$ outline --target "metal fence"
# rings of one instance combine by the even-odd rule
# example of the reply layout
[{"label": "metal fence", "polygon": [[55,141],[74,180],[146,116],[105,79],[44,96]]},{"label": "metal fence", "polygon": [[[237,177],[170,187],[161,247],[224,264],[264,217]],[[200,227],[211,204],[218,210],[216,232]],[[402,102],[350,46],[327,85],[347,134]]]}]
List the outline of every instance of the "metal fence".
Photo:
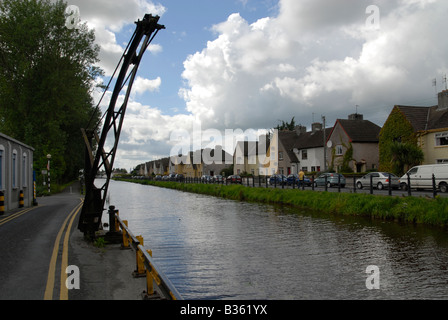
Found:
[{"label": "metal fence", "polygon": [[[336,190],[340,192],[344,191],[356,193],[361,191],[357,186],[357,181],[361,176],[354,175],[341,181],[342,178],[338,175],[338,181],[330,186],[327,182],[327,176],[325,176],[324,186],[316,186],[315,182],[316,175],[311,175],[308,183],[301,183],[295,180],[291,183],[287,182],[277,182],[277,178],[270,182],[268,176],[242,177],[237,183],[225,178],[221,181],[205,180],[206,179],[188,177],[180,179],[174,181],[185,183],[221,184],[226,185],[235,184],[235,183],[250,187],[278,188],[287,189],[295,189],[319,191],[325,191]],[[399,187],[395,188],[399,191],[400,195],[404,195],[413,196],[413,190],[426,190],[431,193],[434,198],[439,194],[448,192],[448,178],[437,177],[433,174],[431,179],[417,178],[411,178],[408,174],[406,182],[401,181]],[[375,194],[375,193],[384,195],[385,192],[376,188],[372,176],[370,176],[370,183],[362,192],[366,193]],[[388,182],[382,186],[387,190],[387,194],[391,196],[393,195],[392,177],[389,173]]]}]

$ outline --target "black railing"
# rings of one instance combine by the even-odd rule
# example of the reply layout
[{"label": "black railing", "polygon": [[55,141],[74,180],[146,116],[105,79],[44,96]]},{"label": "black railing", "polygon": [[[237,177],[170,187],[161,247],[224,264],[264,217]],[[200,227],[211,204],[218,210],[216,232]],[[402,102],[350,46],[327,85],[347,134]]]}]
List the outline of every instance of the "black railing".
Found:
[{"label": "black railing", "polygon": [[[327,174],[323,177],[323,186],[315,185],[316,177],[314,174],[305,181],[277,179],[271,179],[267,176],[250,176],[242,177],[237,180],[229,178],[225,178],[217,180],[213,179],[202,179],[199,177],[183,177],[180,179],[173,179],[167,181],[176,181],[182,183],[217,184],[226,184],[224,185],[239,184],[249,187],[279,188],[286,189],[290,188],[300,190],[327,191],[336,190],[339,192],[346,191],[356,193],[365,188],[369,194],[393,195],[393,189],[399,189],[400,195],[407,194],[409,197],[413,195],[412,190],[417,189],[429,190],[434,198],[440,193],[448,193],[448,177],[443,178],[432,175],[432,178],[412,178],[407,176],[405,181],[400,181],[400,184],[392,183],[393,178],[398,178],[389,174],[388,179],[384,183],[376,181],[371,174],[369,184],[363,185],[360,189],[357,185],[357,180],[362,177],[354,175],[349,178],[343,178],[339,174],[336,181],[332,180],[330,185]],[[387,193],[381,191],[387,188]]]}]

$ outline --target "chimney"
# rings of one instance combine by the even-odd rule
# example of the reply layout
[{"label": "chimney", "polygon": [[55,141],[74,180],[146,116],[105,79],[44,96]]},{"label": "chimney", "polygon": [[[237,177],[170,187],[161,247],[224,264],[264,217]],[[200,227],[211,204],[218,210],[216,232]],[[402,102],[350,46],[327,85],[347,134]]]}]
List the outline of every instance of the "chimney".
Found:
[{"label": "chimney", "polygon": [[307,132],[307,128],[305,126],[297,125],[299,126],[295,126],[295,130],[298,136],[299,135],[303,133],[306,133]]},{"label": "chimney", "polygon": [[312,126],[312,132],[321,131],[323,127],[322,123],[313,123]]},{"label": "chimney", "polygon": [[363,120],[363,115],[361,114],[356,113],[354,114],[350,114],[348,117],[349,120]]},{"label": "chimney", "polygon": [[438,93],[438,110],[448,109],[448,90],[441,91],[443,92]]}]

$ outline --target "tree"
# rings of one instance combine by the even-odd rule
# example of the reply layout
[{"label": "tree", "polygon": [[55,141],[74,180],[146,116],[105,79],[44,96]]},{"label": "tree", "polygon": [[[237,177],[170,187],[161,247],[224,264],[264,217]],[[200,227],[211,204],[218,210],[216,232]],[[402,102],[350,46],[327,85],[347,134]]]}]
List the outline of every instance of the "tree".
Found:
[{"label": "tree", "polygon": [[284,121],[280,121],[283,123],[281,125],[277,125],[276,129],[280,131],[284,130],[293,131],[295,130],[295,117],[293,117],[290,123]]},{"label": "tree", "polygon": [[68,29],[65,25],[65,11],[67,4],[60,0],[56,2],[48,0],[1,0],[0,5],[0,131],[35,148],[34,169],[39,170],[45,168],[47,154],[52,154],[52,179],[56,177],[62,180],[74,179],[83,166],[84,152],[84,143],[79,129],[88,125],[89,119],[93,119],[92,124],[96,124],[100,116],[93,106],[92,92],[94,79],[103,73],[95,64],[98,60],[99,47],[94,44],[94,32],[88,29],[86,24],[80,24],[78,29]]},{"label": "tree", "polygon": [[393,155],[391,154],[392,148],[392,144],[401,142],[407,145],[412,145],[417,146],[417,137],[411,124],[396,105],[391,112],[387,120],[380,131],[379,140],[379,170],[384,171],[393,171]]},{"label": "tree", "polygon": [[390,144],[390,153],[392,156],[391,164],[393,173],[399,176],[403,175],[409,168],[416,165],[420,165],[424,160],[424,154],[422,150],[417,146],[410,143],[394,142]]}]

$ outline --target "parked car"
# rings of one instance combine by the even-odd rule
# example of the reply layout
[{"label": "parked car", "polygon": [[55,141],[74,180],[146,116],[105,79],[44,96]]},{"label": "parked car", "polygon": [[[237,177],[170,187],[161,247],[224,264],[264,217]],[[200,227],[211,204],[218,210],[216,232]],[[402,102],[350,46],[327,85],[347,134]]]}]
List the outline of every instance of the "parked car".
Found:
[{"label": "parked car", "polygon": [[213,179],[210,175],[203,175],[201,178],[201,182],[204,183],[211,183]]},{"label": "parked car", "polygon": [[[326,181],[327,185],[327,187],[337,186],[339,182],[342,188],[344,188],[346,184],[346,180],[344,176],[342,174],[334,173],[324,173],[320,175],[314,180],[314,185],[315,187],[320,186],[325,186],[325,181]],[[325,179],[327,176],[326,180]]]},{"label": "parked car", "polygon": [[230,175],[232,176],[228,176],[226,180],[229,183],[240,183],[241,185],[242,181],[242,180],[240,176],[238,175]]},{"label": "parked car", "polygon": [[172,181],[176,181],[176,174],[170,174],[169,173],[168,178],[167,180]]},{"label": "parked car", "polygon": [[162,180],[162,176],[160,175],[156,175],[155,178],[156,181],[161,181]]},{"label": "parked car", "polygon": [[215,175],[213,178],[213,182],[217,183],[221,183],[225,180],[224,179],[222,175]]},{"label": "parked car", "polygon": [[184,179],[184,178],[183,174],[176,174],[175,177],[175,181],[183,181]]},{"label": "parked car", "polygon": [[[299,182],[299,178],[298,174],[289,174],[287,178],[287,183],[288,185],[292,185],[294,182],[296,186]],[[306,176],[304,176],[304,182],[305,186],[311,186],[312,183],[310,179]]]},{"label": "parked car", "polygon": [[287,184],[287,177],[285,175],[281,174],[273,174],[269,179],[270,186],[271,185],[282,185]]},{"label": "parked car", "polygon": [[398,180],[402,189],[408,189],[408,174],[410,180],[411,188],[424,189],[431,189],[433,186],[433,182],[432,177],[434,174],[436,187],[442,192],[448,192],[448,164],[439,164],[435,165],[427,165],[417,166],[412,168]]},{"label": "parked car", "polygon": [[399,188],[400,184],[399,183],[399,178],[393,174],[386,172],[372,172],[365,175],[361,178],[356,180],[356,185],[358,189],[362,189],[364,187],[370,187],[370,180],[372,176],[372,183],[373,187],[379,189],[377,190],[381,190],[384,188],[388,188],[389,186],[389,174],[391,177],[391,184],[392,188]]}]

